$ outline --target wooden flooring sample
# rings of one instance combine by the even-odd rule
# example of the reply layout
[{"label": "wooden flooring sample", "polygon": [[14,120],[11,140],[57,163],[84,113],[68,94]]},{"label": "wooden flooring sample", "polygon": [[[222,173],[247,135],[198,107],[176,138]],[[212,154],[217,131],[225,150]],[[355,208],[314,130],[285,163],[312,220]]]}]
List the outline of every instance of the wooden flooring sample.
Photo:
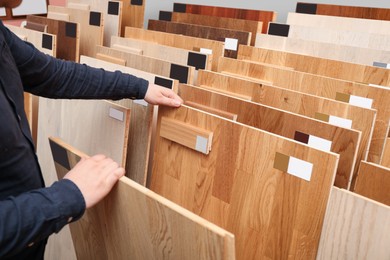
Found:
[{"label": "wooden flooring sample", "polygon": [[[378,87],[331,78],[318,75],[272,67],[245,61],[241,61],[222,57],[219,60],[218,71],[232,73],[239,76],[239,75],[271,81],[276,86],[334,99],[345,102],[352,97],[361,98],[373,101],[372,107],[377,110],[377,115],[369,152],[368,161],[376,163],[380,163],[384,147],[385,139],[388,134],[388,127],[390,115],[390,107],[387,105],[390,99],[390,88],[384,87]],[[328,116],[326,120],[332,120]],[[349,127],[350,123],[344,125]]]},{"label": "wooden flooring sample", "polygon": [[318,260],[339,259],[354,259],[358,260],[371,259],[385,260],[390,258],[390,249],[387,242],[390,241],[390,207],[345,190],[333,187],[332,190],[321,236],[321,240],[317,257]]},{"label": "wooden flooring sample", "polygon": [[252,34],[250,32],[240,31],[215,27],[197,25],[193,24],[170,22],[158,20],[153,20],[149,19],[148,25],[148,29],[151,30],[195,37],[225,42],[225,57],[237,58],[238,45],[249,45],[251,41]]},{"label": "wooden flooring sample", "polygon": [[186,49],[191,50],[199,51],[203,53],[212,54],[212,70],[216,69],[218,65],[218,58],[224,55],[224,43],[217,41],[181,35],[160,32],[141,29],[138,28],[126,27],[125,32],[125,38],[133,38],[141,40],[150,41],[164,45]]},{"label": "wooden flooring sample", "polygon": [[258,21],[263,21],[263,26],[262,33],[267,33],[268,27],[268,23],[276,20],[277,13],[272,11],[258,10],[244,9],[223,7],[215,6],[201,5],[178,3],[174,3],[174,12],[179,12],[197,14],[214,16],[240,19]]},{"label": "wooden flooring sample", "polygon": [[[217,259],[235,259],[234,236],[230,233],[218,227],[134,182],[126,177],[122,177],[107,197],[94,207],[86,210],[84,216],[76,222],[70,224],[71,231],[78,259],[208,259],[212,260]],[[58,178],[62,178],[81,158],[88,156],[56,138],[51,138],[50,143],[57,172]]]},{"label": "wooden flooring sample", "polygon": [[[315,259],[324,214],[330,190],[333,183],[338,161],[338,155],[317,150],[291,140],[187,107],[183,105],[176,109],[160,107],[157,128],[158,139],[155,150],[151,186],[152,190],[227,230],[235,235],[237,259],[284,259],[288,256],[294,258]],[[212,150],[207,155],[160,137],[160,123],[163,118],[174,120],[213,132]],[[306,248],[296,247],[303,244]]]},{"label": "wooden flooring sample", "polygon": [[390,137],[388,137],[386,141],[385,147],[382,160],[381,165],[382,165],[386,167],[390,167]]},{"label": "wooden flooring sample", "polygon": [[237,31],[244,31],[251,32],[251,43],[250,45],[254,46],[257,35],[262,33],[263,22],[240,19],[222,17],[218,17],[210,15],[204,15],[187,13],[173,12],[168,12],[160,11],[159,20],[171,21],[173,22],[193,24],[229,29]]},{"label": "wooden flooring sample", "polygon": [[80,25],[76,23],[56,20],[50,19],[44,17],[38,16],[26,16],[27,24],[32,23],[39,24],[47,26],[47,33],[51,34],[56,35],[57,40],[56,51],[56,57],[61,59],[79,62],[80,29]]},{"label": "wooden flooring sample", "polygon": [[390,207],[390,194],[389,190],[390,184],[390,169],[376,164],[361,161],[358,174],[354,188],[354,192],[363,196],[384,204]]},{"label": "wooden flooring sample", "polygon": [[326,151],[331,151],[340,155],[335,181],[336,185],[347,187],[352,177],[360,141],[360,132],[353,130],[339,127],[304,116],[296,114],[275,108],[242,100],[215,92],[212,92],[198,87],[181,84],[179,87],[179,94],[186,103],[190,100],[192,104],[199,104],[205,106],[210,107],[236,115],[236,121],[272,133],[307,144],[311,147]]}]

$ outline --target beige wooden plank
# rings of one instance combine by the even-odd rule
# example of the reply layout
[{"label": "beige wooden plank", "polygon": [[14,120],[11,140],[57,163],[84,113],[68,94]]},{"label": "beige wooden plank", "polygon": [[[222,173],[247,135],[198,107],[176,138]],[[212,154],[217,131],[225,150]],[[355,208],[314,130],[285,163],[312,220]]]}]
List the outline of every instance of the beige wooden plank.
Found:
[{"label": "beige wooden plank", "polygon": [[238,52],[238,59],[247,60],[280,66],[290,67],[298,71],[316,74],[350,81],[361,82],[369,84],[374,84],[386,86],[390,86],[390,71],[389,69],[357,64],[315,57],[312,56],[288,52],[240,45]]},{"label": "beige wooden plank", "polygon": [[111,43],[110,47],[119,50],[130,52],[141,55],[149,56],[155,58],[164,60],[183,65],[193,66],[197,69],[211,69],[212,55],[202,53],[164,45],[158,44],[157,43],[129,38],[117,37],[113,36],[111,39]]},{"label": "beige wooden plank", "polygon": [[224,45],[222,42],[199,38],[173,34],[160,32],[141,29],[128,27],[125,30],[125,38],[133,38],[141,40],[149,41],[161,44],[185,49],[190,50],[203,52],[207,51],[208,52],[210,51],[213,56],[212,61],[212,69],[215,70],[218,64],[218,57],[223,56],[224,50]]},{"label": "beige wooden plank", "polygon": [[52,19],[66,21],[68,21],[69,23],[70,19],[68,14],[67,14],[52,12],[48,12],[47,17],[47,18]]},{"label": "beige wooden plank", "polygon": [[381,162],[385,139],[388,133],[388,127],[390,115],[390,107],[387,105],[390,99],[390,88],[376,86],[378,87],[326,77],[318,75],[295,71],[278,69],[254,63],[235,60],[221,57],[219,61],[218,71],[230,72],[239,75],[272,81],[274,85],[281,87],[308,93],[329,98],[336,99],[338,93],[369,99],[373,101],[372,107],[377,110],[377,115],[369,152],[368,161],[376,163]]},{"label": "beige wooden plank", "polygon": [[[234,236],[230,233],[216,226],[183,208],[156,194],[126,177],[122,177],[106,198],[94,207],[87,210],[80,220],[70,225],[78,259],[164,259],[168,257],[174,259],[235,259]],[[52,149],[58,177],[62,178],[82,157],[88,156],[56,138],[51,138],[50,142]],[[66,158],[61,156],[61,152],[66,154]]]},{"label": "beige wooden plank", "polygon": [[390,207],[390,194],[389,190],[390,184],[390,169],[376,164],[361,161],[358,174],[354,188],[354,192],[363,196],[384,204]]},{"label": "beige wooden plank", "polygon": [[352,177],[360,141],[360,132],[355,130],[348,129],[336,126],[304,116],[267,106],[249,102],[206,90],[198,87],[181,84],[179,87],[179,94],[184,100],[212,107],[232,113],[237,115],[237,122],[251,126],[307,144],[312,147],[327,151],[331,151],[340,155],[335,182],[338,186],[348,188]]},{"label": "beige wooden plank", "polygon": [[383,158],[381,164],[386,167],[390,167],[390,138],[388,137],[386,141],[385,147],[383,155]]},{"label": "beige wooden plank", "polygon": [[[166,117],[184,122],[213,132],[212,149],[208,155],[203,155],[193,150],[160,137],[157,141],[154,160],[151,189],[171,200],[227,230],[235,234],[237,259],[284,259],[288,256],[295,258],[310,259],[315,258],[328,196],[334,180],[338,155],[317,150],[291,140],[196,110],[182,106],[177,109],[160,106],[157,133],[159,133],[161,118]],[[278,159],[282,153],[292,161],[294,157],[313,164],[310,181],[289,174],[279,168],[286,165]],[[304,250],[297,250],[296,244],[305,244]],[[297,174],[308,173],[300,167]]]},{"label": "beige wooden plank", "polygon": [[173,63],[163,60],[141,55],[126,52],[103,46],[96,46],[97,54],[101,54],[118,59],[124,60],[127,67],[131,67],[136,69],[166,77],[178,80],[181,83],[192,83],[194,80],[195,68],[191,66],[182,65]]},{"label": "beige wooden plank", "polygon": [[126,66],[126,62],[125,60],[113,57],[99,53],[97,53],[96,56],[96,58],[101,60],[117,64],[122,66]]},{"label": "beige wooden plank", "polygon": [[358,260],[369,259],[375,259],[382,260],[389,259],[390,255],[390,249],[387,242],[390,241],[390,207],[376,202],[366,198],[345,190],[333,187],[330,198],[322,231],[320,243],[317,258],[318,260],[337,259],[354,259]]}]

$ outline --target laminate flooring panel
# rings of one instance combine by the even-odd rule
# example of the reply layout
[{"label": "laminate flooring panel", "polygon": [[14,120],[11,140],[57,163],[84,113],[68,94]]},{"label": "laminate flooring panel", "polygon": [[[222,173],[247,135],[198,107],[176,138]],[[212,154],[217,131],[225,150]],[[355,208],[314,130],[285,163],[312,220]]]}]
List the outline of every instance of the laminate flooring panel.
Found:
[{"label": "laminate flooring panel", "polygon": [[237,31],[244,31],[251,32],[251,38],[250,45],[254,46],[257,34],[261,34],[262,32],[263,23],[258,21],[254,21],[241,19],[221,17],[219,17],[208,15],[193,14],[189,13],[171,12],[166,12],[160,11],[159,20],[163,20],[181,23],[195,24],[199,25],[215,27],[229,29]]},{"label": "laminate flooring panel", "polygon": [[149,19],[148,26],[148,30],[151,30],[176,34],[189,36],[194,37],[220,41],[225,42],[225,50],[224,55],[227,57],[236,58],[239,45],[250,45],[252,35],[251,32],[239,31],[228,29],[207,26],[203,26],[194,24],[180,23]]},{"label": "laminate flooring panel", "polygon": [[390,241],[390,207],[359,195],[333,186],[331,193],[321,236],[321,240],[317,257],[318,260],[327,259],[354,259],[358,260],[369,259],[375,259],[382,260],[389,259],[390,255],[390,249],[387,242]]},{"label": "laminate flooring panel", "polygon": [[130,38],[126,38],[113,36],[111,39],[111,48],[119,50],[147,56],[175,63],[182,65],[193,66],[196,70],[201,69],[211,69],[212,54],[210,55],[199,52],[187,50],[180,48],[163,45],[157,43],[141,40]]},{"label": "laminate flooring panel", "polygon": [[[122,177],[117,184],[104,200],[91,209],[87,209],[82,218],[76,222],[70,224],[71,231],[78,259],[208,259],[235,259],[234,236],[230,233],[220,228],[151,191],[126,177]],[[59,180],[83,157],[88,156],[57,138],[51,138],[50,143]]]},{"label": "laminate flooring panel", "polygon": [[194,67],[172,63],[164,60],[155,58],[122,51],[116,49],[103,46],[97,46],[97,54],[101,54],[106,55],[110,57],[117,58],[125,61],[127,67],[131,67],[135,69],[159,75],[161,76],[178,80],[181,83],[192,83],[194,79],[195,69]]},{"label": "laminate flooring panel", "polygon": [[196,108],[198,104],[230,113],[236,115],[236,121],[254,127],[307,144],[311,147],[326,151],[331,151],[340,155],[336,176],[335,183],[344,183],[346,188],[352,179],[358,149],[360,144],[360,132],[355,130],[339,127],[308,117],[267,106],[243,100],[233,97],[208,90],[193,86],[181,84],[179,87],[179,95],[185,100],[185,104]]},{"label": "laminate flooring panel", "polygon": [[377,34],[390,34],[390,23],[387,21],[353,18],[322,15],[313,15],[297,13],[289,12],[287,16],[286,24],[295,25],[308,26],[318,28],[326,28],[335,30],[348,31],[352,31]]},{"label": "laminate flooring panel", "polygon": [[262,33],[267,33],[268,27],[268,23],[276,20],[277,12],[265,10],[257,10],[245,9],[222,7],[217,6],[201,5],[190,4],[178,3],[174,3],[174,12],[190,13],[195,14],[207,15],[211,16],[231,18],[248,20],[257,21],[263,21]]},{"label": "laminate flooring panel", "polygon": [[318,57],[337,60],[371,66],[376,62],[390,64],[390,51],[384,51],[366,48],[356,47],[331,43],[327,43],[279,36],[264,34],[259,34],[256,38],[255,47],[271,49],[296,53]]},{"label": "laminate flooring panel", "polygon": [[295,70],[335,78],[357,82],[362,82],[368,84],[374,84],[386,86],[390,86],[390,69],[357,64],[329,59],[320,58],[307,55],[300,54],[282,51],[240,45],[238,51],[238,59],[277,65],[282,66],[291,67]]},{"label": "laminate flooring panel", "polygon": [[332,16],[337,16],[346,17],[367,19],[382,20],[390,20],[390,9],[386,8],[380,8],[357,6],[352,6],[329,4],[312,3],[302,2],[298,2],[296,6],[296,13],[312,14]]},{"label": "laminate flooring panel", "polygon": [[211,54],[213,58],[212,59],[212,70],[216,69],[218,65],[218,57],[224,56],[224,43],[217,41],[187,36],[167,33],[136,28],[126,27],[125,32],[125,38],[133,38],[135,39],[149,41],[164,45],[195,51],[199,51],[203,53]]},{"label": "laminate flooring panel", "polygon": [[386,167],[390,167],[390,137],[388,137],[386,141],[385,148],[382,161],[381,164],[382,165]]},{"label": "laminate flooring panel", "polygon": [[[317,150],[297,142],[194,109],[183,106],[177,109],[160,106],[157,130],[158,141],[156,145],[151,186],[152,190],[221,227],[235,234],[237,259],[283,259],[289,257],[307,259],[315,259],[324,214],[330,190],[333,183],[338,161],[338,155]],[[161,120],[178,123],[212,132],[211,150],[208,155],[199,152],[160,136]],[[286,169],[289,160],[294,161],[299,158],[302,168],[296,170],[298,175],[310,172],[310,163],[312,167],[310,181],[288,174],[295,171]],[[307,165],[309,171],[305,172],[303,165]],[[296,247],[303,244],[306,248]]]},{"label": "laminate flooring panel", "polygon": [[48,12],[63,13],[69,15],[70,22],[79,23],[80,25],[80,55],[85,55],[92,56],[96,55],[96,45],[103,45],[103,36],[104,32],[103,21],[103,13],[94,11],[89,11],[80,9],[66,8],[67,7],[48,5]]},{"label": "laminate flooring panel", "polygon": [[77,23],[61,21],[39,16],[34,16],[28,15],[26,18],[27,24],[32,23],[43,25],[47,26],[47,33],[51,34],[56,35],[57,40],[56,51],[56,57],[61,59],[79,62],[80,32],[80,25]]},{"label": "laminate flooring panel", "polygon": [[[388,129],[390,114],[390,107],[387,105],[390,99],[390,89],[387,87],[378,87],[326,77],[318,75],[295,71],[282,69],[250,62],[237,60],[221,57],[219,61],[218,71],[235,75],[270,81],[276,86],[333,99],[337,99],[344,102],[347,100],[337,97],[340,96],[345,97],[349,96],[373,99],[372,107],[377,110],[377,114],[369,150],[368,161],[376,163],[381,163],[385,140],[388,134]],[[325,120],[332,120],[328,116]],[[347,127],[350,127],[348,122]]]}]

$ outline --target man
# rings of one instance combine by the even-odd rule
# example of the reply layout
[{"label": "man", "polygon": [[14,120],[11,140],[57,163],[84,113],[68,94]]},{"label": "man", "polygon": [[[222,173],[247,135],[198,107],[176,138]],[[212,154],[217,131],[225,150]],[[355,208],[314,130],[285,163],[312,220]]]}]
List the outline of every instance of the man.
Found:
[{"label": "man", "polygon": [[0,259],[43,259],[45,245],[48,237],[53,233],[59,232],[63,226],[82,217],[86,208],[91,207],[106,196],[118,179],[124,175],[124,169],[111,159],[99,154],[88,159],[83,159],[61,180],[49,187],[45,188],[42,176],[35,153],[30,132],[23,105],[23,91],[51,98],[114,99],[128,98],[139,99],[144,98],[148,103],[179,107],[183,101],[173,91],[152,84],[143,79],[118,72],[110,72],[67,61],[58,60],[43,54],[36,49],[32,45],[21,40],[9,31],[0,20]]}]

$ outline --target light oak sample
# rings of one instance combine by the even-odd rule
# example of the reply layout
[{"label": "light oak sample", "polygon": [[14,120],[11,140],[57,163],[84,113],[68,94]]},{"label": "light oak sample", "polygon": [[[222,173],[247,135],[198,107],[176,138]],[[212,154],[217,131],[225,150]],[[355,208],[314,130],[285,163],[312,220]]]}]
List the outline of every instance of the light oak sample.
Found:
[{"label": "light oak sample", "polygon": [[321,238],[317,258],[318,260],[337,259],[356,259],[358,260],[371,259],[385,260],[390,258],[390,249],[387,242],[390,241],[390,207],[345,190],[334,187],[333,186],[322,231]]},{"label": "light oak sample", "polygon": [[371,86],[364,84],[340,80],[313,74],[277,68],[246,61],[242,61],[221,57],[219,60],[218,72],[232,73],[238,76],[250,77],[270,81],[277,86],[316,95],[334,99],[340,94],[345,94],[347,97],[351,95],[358,97],[373,100],[372,107],[377,110],[377,115],[371,141],[369,153],[368,157],[368,161],[376,163],[381,163],[385,140],[388,134],[388,127],[390,115],[390,108],[387,104],[390,99],[390,87]]},{"label": "light oak sample", "polygon": [[390,184],[390,169],[379,165],[363,161],[361,161],[358,174],[354,188],[354,192],[363,196],[384,204],[390,207],[390,194],[389,190]]},{"label": "light oak sample", "polygon": [[125,38],[133,38],[141,40],[149,41],[169,46],[195,51],[199,51],[203,53],[211,53],[213,57],[212,60],[212,69],[215,70],[218,65],[218,57],[224,56],[224,43],[217,41],[181,35],[167,33],[147,30],[136,28],[126,27],[125,32]]},{"label": "light oak sample", "polygon": [[[84,216],[76,222],[70,224],[71,231],[78,259],[203,259],[227,259],[235,259],[234,236],[230,233],[218,227],[134,182],[126,177],[122,177],[107,197],[94,207],[86,210]],[[88,156],[56,138],[51,138],[50,143],[59,180],[83,157]]]},{"label": "light oak sample", "polygon": [[[324,214],[330,190],[333,183],[338,161],[338,155],[321,151],[282,137],[190,108],[183,105],[179,108],[160,107],[157,128],[157,135],[160,131],[162,117],[181,121],[213,132],[212,149],[208,156],[161,137],[157,138],[151,184],[151,189],[217,225],[235,234],[237,259],[284,259],[288,256],[295,258],[315,259]],[[275,169],[287,162],[288,166],[287,172]],[[276,160],[279,153],[288,158],[285,162]],[[295,168],[290,166],[295,161],[301,166]],[[304,244],[305,248],[299,249],[298,245]],[[310,181],[306,180],[304,174]]]}]

